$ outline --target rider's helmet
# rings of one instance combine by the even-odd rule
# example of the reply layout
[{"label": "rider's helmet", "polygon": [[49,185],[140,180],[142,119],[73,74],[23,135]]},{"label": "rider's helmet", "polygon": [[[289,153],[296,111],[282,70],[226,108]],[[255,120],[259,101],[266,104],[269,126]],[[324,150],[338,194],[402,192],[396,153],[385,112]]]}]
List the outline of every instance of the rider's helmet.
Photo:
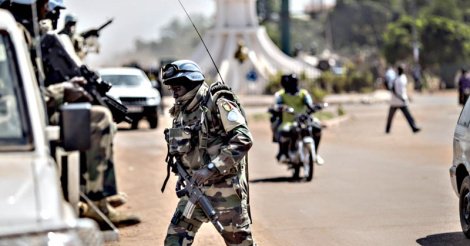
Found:
[{"label": "rider's helmet", "polygon": [[285,74],[287,75],[282,75],[281,80],[281,85],[285,90],[287,93],[294,94],[298,92],[299,90],[298,83],[298,79],[296,74]]},{"label": "rider's helmet", "polygon": [[189,60],[178,60],[166,65],[162,67],[161,72],[161,77],[164,85],[180,85],[184,86],[188,88],[193,88],[201,84],[204,80],[204,76],[201,71],[200,67],[194,62]]}]

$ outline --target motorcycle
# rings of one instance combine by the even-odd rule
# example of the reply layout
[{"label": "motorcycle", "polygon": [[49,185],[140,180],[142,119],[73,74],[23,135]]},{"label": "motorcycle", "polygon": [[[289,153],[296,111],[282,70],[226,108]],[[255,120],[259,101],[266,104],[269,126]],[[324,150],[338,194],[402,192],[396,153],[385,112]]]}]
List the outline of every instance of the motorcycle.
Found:
[{"label": "motorcycle", "polygon": [[[295,113],[293,108],[284,106],[278,107],[273,107],[269,109],[269,113],[271,113],[271,119],[273,134],[273,141],[275,142],[279,141],[279,136],[276,137],[276,131],[279,126],[276,122],[280,122],[280,115],[284,112],[295,115],[295,119],[292,124],[290,133],[294,134],[289,141],[289,149],[287,158],[279,159],[279,162],[288,165],[288,169],[293,169],[293,179],[299,179],[301,170],[303,168],[303,178],[309,182],[313,179],[314,173],[314,165],[317,161],[317,155],[315,149],[315,142],[313,138],[313,127],[320,127],[320,122],[310,115],[328,106],[327,102],[321,104],[315,104],[313,109],[306,113]],[[291,141],[295,138],[295,142]]]}]

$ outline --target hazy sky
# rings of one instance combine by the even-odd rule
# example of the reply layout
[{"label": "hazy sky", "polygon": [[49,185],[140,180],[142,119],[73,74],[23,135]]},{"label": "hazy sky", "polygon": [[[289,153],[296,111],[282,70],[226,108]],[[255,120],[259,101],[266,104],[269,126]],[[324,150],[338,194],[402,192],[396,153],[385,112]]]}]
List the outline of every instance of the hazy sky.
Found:
[{"label": "hazy sky", "polygon": [[[79,18],[77,26],[79,32],[102,24],[109,18],[114,17],[114,22],[103,31],[100,37],[101,49],[100,58],[111,57],[113,53],[121,53],[122,51],[132,49],[134,44],[134,40],[138,38],[146,40],[154,39],[158,39],[160,29],[175,18],[186,18],[184,12],[181,8],[177,0],[70,0],[65,0],[67,9],[62,12],[62,21],[64,16],[68,13],[73,13]],[[201,14],[208,16],[213,16],[215,9],[215,0],[181,0],[190,15]],[[291,12],[301,12],[305,3],[311,2],[309,0],[293,0],[290,4]],[[62,27],[61,22],[58,27]],[[91,59],[97,59],[92,56]]]}]

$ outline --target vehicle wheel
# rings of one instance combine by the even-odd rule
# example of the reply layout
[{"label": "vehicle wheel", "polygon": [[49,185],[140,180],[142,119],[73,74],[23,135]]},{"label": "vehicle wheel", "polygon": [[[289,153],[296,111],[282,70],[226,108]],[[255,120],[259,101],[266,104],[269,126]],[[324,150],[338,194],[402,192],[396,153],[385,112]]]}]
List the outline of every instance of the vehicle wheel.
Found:
[{"label": "vehicle wheel", "polygon": [[460,190],[459,203],[460,219],[462,230],[466,237],[470,239],[470,176],[467,176],[463,181]]},{"label": "vehicle wheel", "polygon": [[310,182],[313,178],[314,174],[314,165],[313,156],[311,150],[309,150],[308,153],[308,162],[306,166],[306,167],[309,167],[305,169],[308,169],[303,171],[307,172],[305,174],[306,181]]},{"label": "vehicle wheel", "polygon": [[298,164],[294,166],[293,169],[294,170],[293,173],[293,179],[299,179],[300,173],[300,169],[301,165],[298,165]]},{"label": "vehicle wheel", "polygon": [[134,118],[131,124],[131,129],[136,130],[134,129],[138,129],[139,120],[135,119]]},{"label": "vehicle wheel", "polygon": [[158,127],[158,115],[157,113],[154,115],[149,115],[147,116],[147,120],[151,129],[154,129]]}]

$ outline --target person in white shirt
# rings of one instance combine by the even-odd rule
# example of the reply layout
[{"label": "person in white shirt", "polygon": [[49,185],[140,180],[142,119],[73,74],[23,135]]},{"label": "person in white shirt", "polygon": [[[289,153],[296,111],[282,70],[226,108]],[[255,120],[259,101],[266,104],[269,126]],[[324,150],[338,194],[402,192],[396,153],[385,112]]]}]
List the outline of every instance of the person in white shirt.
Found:
[{"label": "person in white shirt", "polygon": [[404,70],[403,66],[398,66],[397,71],[398,69],[398,75],[396,79],[392,83],[393,87],[390,89],[392,93],[390,104],[389,112],[387,120],[386,128],[385,132],[388,134],[390,131],[391,126],[394,115],[397,109],[401,110],[406,118],[413,132],[416,133],[421,130],[416,124],[413,117],[409,111],[408,106],[409,100],[407,94],[407,78],[405,74],[404,75]]},{"label": "person in white shirt", "polygon": [[387,70],[385,74],[385,78],[386,88],[388,89],[392,87],[393,86],[392,82],[393,83],[397,77],[397,74],[392,66],[390,66]]}]

